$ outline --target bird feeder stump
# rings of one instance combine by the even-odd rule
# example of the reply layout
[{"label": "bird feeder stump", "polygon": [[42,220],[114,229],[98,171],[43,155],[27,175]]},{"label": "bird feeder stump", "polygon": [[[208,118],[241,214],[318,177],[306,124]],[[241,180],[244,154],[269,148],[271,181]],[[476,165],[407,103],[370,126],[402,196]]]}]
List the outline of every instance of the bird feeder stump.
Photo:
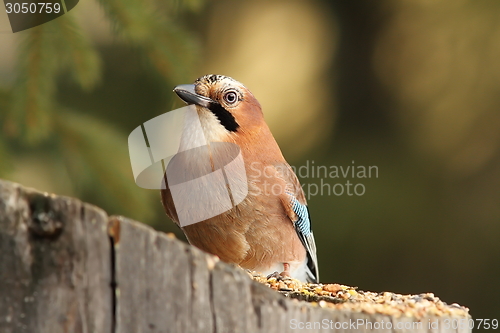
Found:
[{"label": "bird feeder stump", "polygon": [[54,333],[65,332],[99,333],[182,332],[323,332],[400,332],[469,333],[468,325],[446,328],[446,321],[459,323],[470,319],[469,314],[455,315],[453,311],[448,315],[415,317],[402,315],[388,315],[378,311],[331,308],[321,301],[310,303],[288,298],[258,282],[252,280],[247,272],[235,266],[221,262],[215,257],[145,225],[123,217],[107,215],[103,210],[75,199],[43,193],[11,182],[0,180],[0,332]]}]

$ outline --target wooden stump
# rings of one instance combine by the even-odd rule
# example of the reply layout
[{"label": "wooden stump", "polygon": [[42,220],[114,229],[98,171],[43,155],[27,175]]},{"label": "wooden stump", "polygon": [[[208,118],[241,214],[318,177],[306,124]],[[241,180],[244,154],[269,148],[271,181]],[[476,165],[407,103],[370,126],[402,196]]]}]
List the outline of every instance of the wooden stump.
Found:
[{"label": "wooden stump", "polygon": [[163,233],[159,233],[144,225],[122,217],[109,217],[101,209],[72,198],[55,196],[25,188],[17,184],[0,180],[0,332],[58,333],[63,332],[102,333],[217,332],[372,332],[471,332],[467,325],[454,329],[445,327],[445,320],[456,321],[470,317],[428,316],[418,319],[410,317],[324,308],[316,304],[290,299],[252,280],[246,272],[237,267],[219,261],[214,257]]}]

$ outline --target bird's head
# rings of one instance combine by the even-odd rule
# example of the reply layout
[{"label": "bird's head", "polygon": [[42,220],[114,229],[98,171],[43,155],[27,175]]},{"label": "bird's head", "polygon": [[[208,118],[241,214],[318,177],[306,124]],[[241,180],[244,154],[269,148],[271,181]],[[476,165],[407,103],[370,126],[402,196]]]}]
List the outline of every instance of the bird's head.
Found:
[{"label": "bird's head", "polygon": [[217,131],[236,134],[242,131],[251,131],[251,129],[262,125],[264,121],[262,111],[259,103],[250,91],[241,83],[229,77],[220,75],[209,74],[199,78],[192,84],[180,85],[174,88],[174,92],[187,104],[196,104],[203,122],[209,122],[208,126],[217,130]]}]

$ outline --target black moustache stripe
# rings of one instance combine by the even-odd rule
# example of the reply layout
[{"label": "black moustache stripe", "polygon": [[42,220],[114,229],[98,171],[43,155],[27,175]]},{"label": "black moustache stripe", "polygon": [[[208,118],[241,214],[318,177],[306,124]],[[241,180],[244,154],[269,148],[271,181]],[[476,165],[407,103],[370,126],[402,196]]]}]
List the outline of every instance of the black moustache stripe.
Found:
[{"label": "black moustache stripe", "polygon": [[209,110],[217,117],[219,121],[226,129],[227,130],[231,132],[236,132],[239,127],[239,125],[236,121],[233,115],[218,103],[213,103],[213,102],[209,104]]}]

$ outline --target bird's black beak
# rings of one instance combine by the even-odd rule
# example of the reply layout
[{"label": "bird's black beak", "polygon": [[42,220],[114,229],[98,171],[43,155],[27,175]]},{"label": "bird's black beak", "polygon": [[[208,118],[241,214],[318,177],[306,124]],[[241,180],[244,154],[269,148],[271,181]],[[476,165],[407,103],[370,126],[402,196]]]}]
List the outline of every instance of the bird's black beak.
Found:
[{"label": "bird's black beak", "polygon": [[185,84],[183,85],[179,85],[175,87],[173,91],[185,102],[189,105],[189,104],[193,104],[208,108],[215,103],[212,99],[200,95],[195,92],[195,86],[192,84]]}]

